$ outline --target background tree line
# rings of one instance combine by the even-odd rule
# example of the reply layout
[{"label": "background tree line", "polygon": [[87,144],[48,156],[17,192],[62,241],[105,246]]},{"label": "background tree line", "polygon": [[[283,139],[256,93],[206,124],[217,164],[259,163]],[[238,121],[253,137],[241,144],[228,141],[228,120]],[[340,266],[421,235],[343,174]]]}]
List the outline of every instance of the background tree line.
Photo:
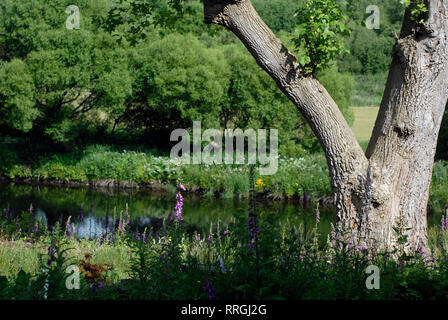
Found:
[{"label": "background tree line", "polygon": [[[193,120],[201,120],[204,127],[277,128],[279,132],[281,153],[289,156],[320,150],[319,144],[298,112],[277,88],[275,84],[257,65],[247,51],[233,35],[223,29],[203,24],[203,10],[200,1],[191,1],[184,14],[168,25],[163,23],[167,8],[165,1],[159,1],[153,10],[160,10],[151,19],[161,18],[156,28],[146,21],[133,21],[132,15],[124,16],[118,9],[131,10],[128,3],[109,0],[64,0],[29,0],[23,1],[5,0],[0,3],[0,134],[26,137],[67,149],[73,145],[107,137],[135,141],[163,148],[169,147],[169,134],[175,128],[190,128]],[[355,87],[356,74],[383,74],[388,71],[393,43],[392,30],[399,32],[401,18],[404,8],[399,1],[376,0],[368,3],[378,5],[381,13],[381,25],[379,30],[370,30],[361,24],[367,18],[364,1],[341,2],[349,19],[348,25],[353,31],[346,41],[347,51],[328,69],[319,73],[318,77],[336,101],[349,122],[353,121],[353,116],[348,107]],[[294,13],[304,0],[253,0],[254,6],[266,22],[288,47],[293,48],[292,36],[297,22]],[[81,29],[67,30],[65,8],[72,4],[78,5],[81,15]],[[440,157],[447,156],[442,145]],[[143,30],[138,33],[134,32],[137,26]],[[440,137],[446,137],[446,132],[442,132]]]}]

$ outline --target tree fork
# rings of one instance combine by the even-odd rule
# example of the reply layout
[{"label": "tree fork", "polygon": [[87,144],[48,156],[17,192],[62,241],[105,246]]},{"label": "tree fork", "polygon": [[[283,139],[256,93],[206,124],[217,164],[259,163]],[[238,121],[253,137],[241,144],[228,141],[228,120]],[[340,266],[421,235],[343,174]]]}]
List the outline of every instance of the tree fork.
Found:
[{"label": "tree fork", "polygon": [[243,43],[258,63],[274,80],[287,97],[293,102],[312,128],[324,150],[329,168],[332,188],[337,209],[336,228],[338,239],[377,249],[389,249],[396,245],[399,236],[392,228],[402,222],[403,228],[412,227],[411,231],[403,229],[409,238],[408,252],[427,248],[426,207],[438,132],[447,98],[447,50],[447,0],[439,1],[433,0],[428,2],[429,10],[426,21],[422,26],[411,21],[409,9],[405,15],[401,36],[395,47],[387,85],[371,141],[365,155],[334,101],[314,76],[304,74],[296,58],[280,41],[258,15],[249,0],[204,0],[205,22],[221,25],[232,31]]}]

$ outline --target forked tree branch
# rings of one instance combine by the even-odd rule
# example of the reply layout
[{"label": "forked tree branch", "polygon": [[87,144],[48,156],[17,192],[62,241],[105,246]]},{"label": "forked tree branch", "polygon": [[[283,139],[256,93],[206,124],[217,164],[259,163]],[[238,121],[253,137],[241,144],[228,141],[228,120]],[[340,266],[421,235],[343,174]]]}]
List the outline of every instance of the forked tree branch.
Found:
[{"label": "forked tree branch", "polygon": [[361,148],[335,102],[324,88],[314,76],[305,76],[300,66],[297,62],[297,57],[286,48],[259,16],[249,0],[204,0],[205,22],[221,25],[232,31],[242,42],[253,56],[258,64],[274,79],[278,86],[295,105],[310,125],[320,142],[326,155],[333,187],[340,188],[368,167],[368,162]]}]

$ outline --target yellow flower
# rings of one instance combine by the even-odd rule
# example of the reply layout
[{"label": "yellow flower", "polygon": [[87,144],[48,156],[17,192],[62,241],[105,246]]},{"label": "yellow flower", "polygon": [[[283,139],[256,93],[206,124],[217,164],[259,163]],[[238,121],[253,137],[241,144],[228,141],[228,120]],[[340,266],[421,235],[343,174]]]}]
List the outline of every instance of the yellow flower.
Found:
[{"label": "yellow flower", "polygon": [[256,186],[261,188],[265,186],[266,186],[266,183],[265,185],[260,177],[256,182]]},{"label": "yellow flower", "polygon": [[382,217],[386,216],[385,215],[384,212],[381,216]]},{"label": "yellow flower", "polygon": [[170,243],[172,240],[171,236],[168,240],[169,240]]}]

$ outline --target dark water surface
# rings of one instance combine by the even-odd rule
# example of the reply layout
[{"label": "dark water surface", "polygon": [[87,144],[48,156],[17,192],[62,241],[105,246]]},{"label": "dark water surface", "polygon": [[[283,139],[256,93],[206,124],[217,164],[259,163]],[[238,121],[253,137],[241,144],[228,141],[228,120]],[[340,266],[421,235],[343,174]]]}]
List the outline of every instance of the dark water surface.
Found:
[{"label": "dark water surface", "polygon": [[[20,216],[23,211],[28,211],[32,204],[33,214],[43,221],[50,229],[57,221],[64,227],[69,217],[76,234],[81,237],[95,238],[103,235],[106,231],[116,227],[121,216],[126,215],[126,206],[130,219],[130,225],[131,229],[142,232],[145,228],[158,228],[176,204],[175,194],[171,193],[132,189],[121,190],[113,189],[96,189],[84,187],[67,187],[10,183],[0,183],[0,219],[9,219]],[[211,227],[216,228],[218,221],[223,228],[235,216],[247,215],[248,199],[238,199],[204,198],[194,194],[184,193],[183,216],[188,230],[204,233],[209,232]],[[258,213],[269,214],[274,214],[281,219],[298,216],[302,219],[312,223],[316,220],[314,207],[304,211],[299,201],[259,200]],[[323,239],[329,231],[335,215],[331,212],[321,210],[321,219],[318,227]],[[440,221],[439,217],[429,217],[428,221],[429,225],[436,224]]]}]

